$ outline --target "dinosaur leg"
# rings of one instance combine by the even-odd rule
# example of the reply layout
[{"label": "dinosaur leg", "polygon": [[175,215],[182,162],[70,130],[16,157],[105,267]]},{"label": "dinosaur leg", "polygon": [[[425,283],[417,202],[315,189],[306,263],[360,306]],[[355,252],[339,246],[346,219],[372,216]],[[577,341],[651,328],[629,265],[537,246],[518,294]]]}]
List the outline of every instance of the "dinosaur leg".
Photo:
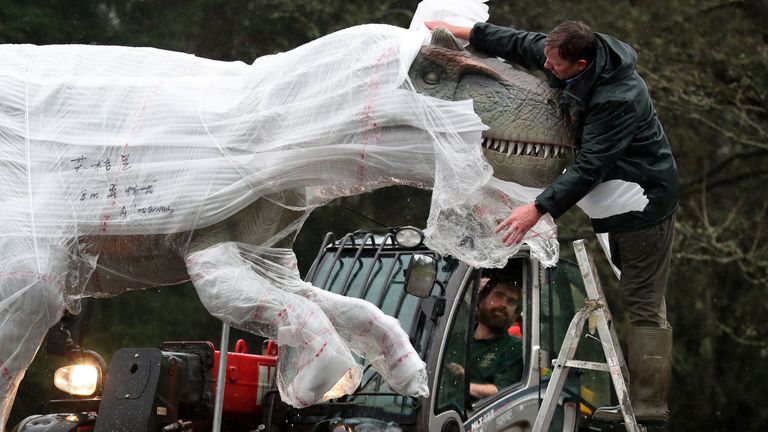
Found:
[{"label": "dinosaur leg", "polygon": [[49,328],[56,324],[64,310],[64,284],[66,276],[66,259],[56,262],[55,254],[38,253],[36,258],[34,254],[25,254],[19,251],[0,263],[0,430],[2,430],[8,418],[20,382],[26,370],[33,360],[38,349]]},{"label": "dinosaur leg", "polygon": [[360,299],[346,297],[317,288],[307,283],[303,283],[293,292],[306,298],[320,307],[326,314],[341,337],[345,340],[352,351],[366,358],[396,392],[417,397],[425,397],[429,395],[426,366],[413,347],[406,332],[402,328],[398,320],[385,314],[370,302]]},{"label": "dinosaur leg", "polygon": [[358,365],[320,308],[302,297],[277,288],[272,281],[256,271],[254,264],[243,259],[237,244],[230,242],[216,245],[188,254],[185,259],[190,277],[202,302],[211,314],[235,327],[263,336],[277,339],[280,351],[278,363],[278,386],[282,400],[296,407],[304,407],[330,398],[352,393],[359,384],[361,372]]},{"label": "dinosaur leg", "polygon": [[341,337],[353,352],[367,359],[397,393],[415,396],[428,396],[426,366],[414,349],[407,334],[402,328],[398,320],[383,313],[379,308],[367,301],[343,296],[320,289],[300,279],[299,274],[295,271],[296,259],[292,250],[241,245],[240,252],[245,259],[255,265],[256,271],[271,270],[262,274],[263,278],[273,278],[275,274],[285,276],[272,282],[286,291],[303,297],[320,307]]}]

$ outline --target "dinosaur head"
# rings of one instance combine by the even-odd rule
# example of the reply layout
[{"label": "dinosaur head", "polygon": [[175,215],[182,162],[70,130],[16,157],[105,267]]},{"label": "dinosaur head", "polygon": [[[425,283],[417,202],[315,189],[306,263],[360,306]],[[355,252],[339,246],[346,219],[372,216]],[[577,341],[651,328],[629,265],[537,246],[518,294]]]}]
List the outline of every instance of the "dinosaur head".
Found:
[{"label": "dinosaur head", "polygon": [[485,155],[494,170],[494,176],[502,180],[513,181],[529,187],[546,187],[565,169],[568,156],[574,147],[574,142],[557,101],[557,93],[541,80],[503,61],[466,50],[449,32],[438,28],[433,34],[431,44],[423,46],[410,68],[409,75],[418,92],[446,100],[458,100],[473,99],[475,112],[489,128],[483,134],[482,146]]}]

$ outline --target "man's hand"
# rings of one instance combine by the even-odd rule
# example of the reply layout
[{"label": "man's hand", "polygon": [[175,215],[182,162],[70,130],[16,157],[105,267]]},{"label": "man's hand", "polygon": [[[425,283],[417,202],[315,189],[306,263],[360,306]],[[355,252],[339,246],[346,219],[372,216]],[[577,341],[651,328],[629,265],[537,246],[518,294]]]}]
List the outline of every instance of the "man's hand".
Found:
[{"label": "man's hand", "polygon": [[455,376],[459,377],[463,377],[464,373],[464,368],[460,365],[454,362],[450,362],[446,366],[449,372]]},{"label": "man's hand", "polygon": [[529,203],[513,210],[508,218],[502,221],[496,228],[495,232],[498,233],[507,228],[503,236],[502,241],[508,246],[521,242],[524,236],[536,223],[544,215],[539,212],[534,203]]},{"label": "man's hand", "polygon": [[483,384],[477,383],[470,383],[469,388],[469,392],[472,398],[476,399],[480,399],[492,396],[498,393],[498,389],[495,384],[487,383]]},{"label": "man's hand", "polygon": [[441,27],[447,30],[456,37],[460,39],[469,40],[471,31],[471,28],[467,27],[463,27],[452,25],[446,22],[442,21],[425,21],[424,24],[429,30],[433,30]]}]

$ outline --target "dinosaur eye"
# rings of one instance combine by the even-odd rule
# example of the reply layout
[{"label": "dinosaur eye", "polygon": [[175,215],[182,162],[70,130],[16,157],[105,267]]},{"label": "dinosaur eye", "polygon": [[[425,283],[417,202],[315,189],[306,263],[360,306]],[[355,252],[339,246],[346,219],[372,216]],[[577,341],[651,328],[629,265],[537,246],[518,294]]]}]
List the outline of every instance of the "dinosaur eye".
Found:
[{"label": "dinosaur eye", "polygon": [[426,83],[431,84],[435,84],[439,83],[440,79],[440,78],[439,74],[435,71],[428,71],[423,77],[423,79]]}]

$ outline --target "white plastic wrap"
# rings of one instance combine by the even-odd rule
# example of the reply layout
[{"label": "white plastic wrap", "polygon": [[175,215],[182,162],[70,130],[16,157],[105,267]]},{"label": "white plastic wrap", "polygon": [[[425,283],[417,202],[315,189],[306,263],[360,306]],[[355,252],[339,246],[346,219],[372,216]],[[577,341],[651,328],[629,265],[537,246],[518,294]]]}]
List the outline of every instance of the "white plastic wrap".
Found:
[{"label": "white plastic wrap", "polygon": [[[414,396],[428,396],[426,367],[413,348],[407,335],[396,319],[387,315],[367,301],[342,296],[314,287],[300,278],[294,253],[290,250],[231,243],[224,243],[189,256],[191,276],[202,300],[212,314],[242,329],[267,337],[276,338],[280,347],[278,383],[282,395],[290,395],[294,399],[287,401],[295,406],[304,406],[333,397],[351,393],[359,384],[360,372],[346,347],[369,361],[395,391]],[[343,392],[317,393],[306,389],[322,389],[328,378]],[[299,358],[299,362],[289,362],[293,354]]]},{"label": "white plastic wrap", "polygon": [[423,0],[418,5],[411,22],[410,29],[420,31],[426,28],[422,26],[425,21],[434,20],[440,20],[456,26],[472,27],[476,22],[485,22],[489,17],[488,10],[488,6],[485,4],[487,0],[477,0],[473,1],[461,0]]},{"label": "white plastic wrap", "polygon": [[[484,184],[491,173],[477,145],[483,127],[469,102],[448,102],[420,96],[411,90],[406,71],[422,43],[424,34],[378,24],[344,30],[283,54],[258,59],[253,65],[210,61],[183,54],[143,48],[83,46],[39,47],[28,45],[0,46],[3,61],[0,65],[0,203],[0,323],[1,403],[4,419],[18,383],[48,328],[56,322],[70,299],[83,295],[105,295],[92,290],[88,277],[118,252],[135,264],[138,274],[112,273],[120,277],[140,279],[145,285],[179,282],[148,277],[156,262],[172,252],[186,259],[189,273],[207,264],[199,257],[212,255],[205,250],[188,248],[204,240],[227,241],[237,233],[254,232],[254,227],[232,227],[229,223],[261,197],[293,210],[309,209],[335,198],[393,184],[431,187],[435,180],[435,154],[451,162],[441,170],[444,186],[458,193]],[[207,306],[225,321],[238,325],[240,290],[218,290],[204,277],[195,282]],[[328,380],[306,388],[284,385],[282,397],[300,406],[318,401],[330,389]],[[379,368],[396,371],[390,379],[394,387],[424,395],[424,385],[409,382],[416,374],[386,366],[386,358]],[[298,344],[330,329],[319,325],[309,337],[298,331],[278,333],[285,345]],[[215,275],[235,287],[234,278],[242,273],[243,263],[235,259]],[[283,373],[301,374],[302,356],[286,357]],[[339,348],[330,363],[347,364],[350,357]],[[261,243],[272,244],[289,233],[281,229]],[[403,339],[390,324],[384,331]],[[111,289],[103,277],[96,288]],[[167,255],[154,251],[169,246]],[[284,383],[298,382],[283,376]],[[109,245],[120,238],[119,247]],[[349,393],[353,385],[340,390]]]},{"label": "white plastic wrap", "polygon": [[265,194],[310,187],[309,206],[323,203],[329,199],[371,189],[372,185],[402,181],[420,186],[432,185],[434,141],[460,141],[455,132],[477,132],[483,128],[467,103],[429,102],[406,88],[399,89],[420,40],[404,30],[385,26],[362,26],[333,34],[287,53],[258,59],[254,64],[214,62],[189,55],[142,48],[83,46],[3,46],[2,85],[4,96],[2,126],[4,222],[28,228],[32,219],[36,237],[58,238],[77,232],[81,235],[153,234],[185,231],[221,221]]},{"label": "white plastic wrap", "polygon": [[[510,251],[519,251],[519,246],[506,247],[500,246],[499,234],[495,234],[489,227],[494,227],[516,207],[533,201],[543,189],[523,186],[513,182],[507,182],[491,177],[485,187],[479,189],[473,197],[465,203],[434,204],[442,195],[437,193],[433,194],[433,203],[426,231],[427,243],[432,249],[460,257],[466,262],[478,267],[501,267],[507,263]],[[591,218],[601,218],[632,211],[641,211],[649,202],[640,185],[619,180],[613,180],[600,184],[576,204]],[[523,242],[529,245],[532,253],[547,267],[554,266],[559,259],[559,244],[557,240],[557,225],[548,213],[542,217],[524,236]],[[450,201],[449,196],[442,197]]]},{"label": "white plastic wrap", "polygon": [[269,258],[283,258],[276,252],[241,254],[241,248],[235,243],[228,242],[188,255],[187,260],[190,276],[201,300],[211,314],[239,328],[259,335],[277,340],[279,348],[277,384],[283,401],[297,407],[305,407],[323,400],[354,392],[360,382],[361,370],[321,307],[294,292],[295,286],[303,284],[296,271],[285,267]]}]

